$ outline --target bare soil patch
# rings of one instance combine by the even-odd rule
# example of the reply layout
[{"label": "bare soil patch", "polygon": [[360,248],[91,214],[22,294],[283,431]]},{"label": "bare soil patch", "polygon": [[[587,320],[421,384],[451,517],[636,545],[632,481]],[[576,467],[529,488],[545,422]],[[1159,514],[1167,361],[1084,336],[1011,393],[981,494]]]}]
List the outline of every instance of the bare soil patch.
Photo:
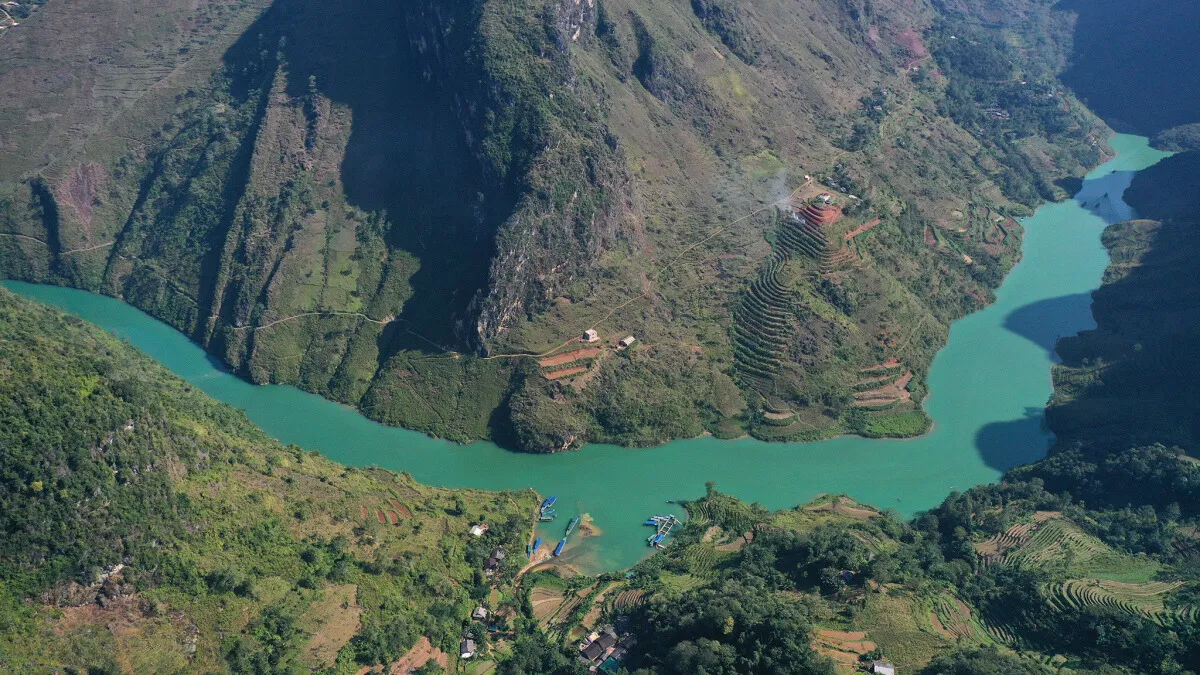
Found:
[{"label": "bare soil patch", "polygon": [[413,515],[410,509],[396,499],[392,499],[391,502],[400,516],[406,519],[412,519]]},{"label": "bare soil patch", "polygon": [[320,601],[313,603],[304,613],[304,629],[312,635],[305,648],[305,660],[309,665],[319,669],[333,666],[336,661],[337,653],[360,630],[362,609],[357,603],[357,586],[353,584],[326,587]]},{"label": "bare soil patch", "polygon": [[806,507],[806,510],[817,512],[820,511],[826,511],[861,520],[867,520],[878,515],[875,511],[863,507],[858,503],[848,499],[842,498],[836,498],[838,499],[818,505]]},{"label": "bare soil patch", "polygon": [[907,388],[914,376],[912,371],[906,371],[899,379],[894,382],[875,389],[854,393],[855,406],[867,406],[888,404],[894,402],[910,400],[911,394]]},{"label": "bare soil patch", "polygon": [[93,163],[76,165],[59,185],[58,197],[68,204],[79,220],[90,243],[93,208],[97,192],[102,185],[105,173],[103,166]]},{"label": "bare soil patch", "polygon": [[923,58],[929,56],[929,52],[919,34],[913,28],[894,35],[895,42],[906,50],[912,57]]},{"label": "bare soil patch", "polygon": [[540,367],[545,368],[566,364],[578,360],[597,357],[602,351],[598,346],[597,348],[586,348],[575,350],[543,359],[538,362]]},{"label": "bare soil patch", "polygon": [[563,378],[582,373],[589,369],[585,366],[578,366],[569,368],[557,370],[550,372],[545,375],[546,379],[554,380]]},{"label": "bare soil patch", "polygon": [[427,636],[422,636],[415,646],[398,661],[392,664],[388,670],[389,675],[406,675],[426,665],[429,661],[433,661],[443,668],[447,667],[449,655],[433,646]]},{"label": "bare soil patch", "polygon": [[861,234],[866,232],[882,223],[882,219],[875,219],[847,233],[844,237],[845,241],[849,241]]},{"label": "bare soil patch", "polygon": [[951,640],[956,639],[955,635],[948,630],[941,622],[936,612],[931,610],[929,614],[930,621],[935,631],[944,637]]}]

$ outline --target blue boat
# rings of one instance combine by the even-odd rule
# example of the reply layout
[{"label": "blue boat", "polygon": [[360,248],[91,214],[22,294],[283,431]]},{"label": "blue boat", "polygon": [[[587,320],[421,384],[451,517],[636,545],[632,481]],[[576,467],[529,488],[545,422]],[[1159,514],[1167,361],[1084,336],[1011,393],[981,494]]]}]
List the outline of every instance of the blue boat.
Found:
[{"label": "blue boat", "polygon": [[553,552],[553,556],[559,556],[563,549],[567,540],[565,537],[559,541]]},{"label": "blue boat", "polygon": [[543,510],[547,509],[552,506],[556,501],[556,496],[550,496],[542,503],[541,507]]},{"label": "blue boat", "polygon": [[665,535],[663,534],[658,534],[652,538],[651,543],[652,545],[656,545],[660,543],[663,539]]},{"label": "blue boat", "polygon": [[644,525],[649,526],[653,526],[657,527],[658,525],[658,521],[652,519],[650,520],[645,521]]},{"label": "blue boat", "polygon": [[532,548],[531,556],[537,552],[542,542],[542,538],[538,537],[535,541]]}]

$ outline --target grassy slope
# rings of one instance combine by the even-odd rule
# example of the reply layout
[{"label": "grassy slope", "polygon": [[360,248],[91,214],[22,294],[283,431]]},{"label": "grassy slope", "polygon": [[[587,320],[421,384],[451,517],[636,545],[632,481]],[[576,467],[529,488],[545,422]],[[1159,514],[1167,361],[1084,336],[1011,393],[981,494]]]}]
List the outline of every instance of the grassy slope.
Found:
[{"label": "grassy slope", "polygon": [[[1037,3],[1017,2],[1000,17],[938,13],[924,3],[875,3],[872,10],[826,0],[793,6],[766,0],[738,6],[610,0],[590,6],[548,2],[533,8],[458,1],[439,11],[374,2],[312,22],[325,6],[306,0],[155,8],[50,6],[0,41],[5,88],[1,219],[0,250],[6,276],[70,284],[117,295],[187,332],[255,381],[287,382],[357,406],[376,419],[458,439],[491,436],[532,449],[559,448],[590,439],[643,444],[710,431],[781,438],[855,431],[876,435],[912,434],[925,426],[914,404],[848,418],[845,409],[865,367],[896,356],[914,371],[913,400],[924,396],[923,375],[952,318],[983,305],[1018,251],[1019,231],[1002,237],[992,221],[1032,203],[1001,183],[1014,171],[1047,177],[1079,171],[1093,119],[1067,99],[1065,129],[1008,143],[1003,125],[947,109],[944,18],[991,31],[1012,45],[1010,77],[1050,82],[1062,59],[1051,47],[1062,22]],[[806,172],[871,200],[843,229],[880,217],[884,223],[854,241],[855,262],[822,280],[817,265],[794,260],[781,278],[793,297],[787,351],[765,384],[736,376],[731,311],[768,256],[777,220],[769,205],[801,183]],[[635,333],[648,348],[598,362],[583,393],[542,380],[531,363],[446,354],[484,346],[491,354],[543,352],[602,319],[605,338]],[[33,88],[38,73],[53,67],[78,73],[74,79]],[[766,424],[758,414],[762,408],[792,413],[791,425]],[[926,224],[939,244],[925,246]]]},{"label": "grassy slope", "polygon": [[[207,398],[113,337],[77,320],[3,292],[0,296],[0,388],[7,403],[1,427],[5,537],[0,552],[0,664],[10,672],[92,667],[137,672],[240,670],[265,659],[278,669],[340,666],[350,672],[377,659],[395,659],[424,634],[445,651],[454,651],[469,612],[483,558],[498,544],[520,552],[529,532],[534,494],[433,489],[416,483],[405,475],[371,469],[349,469],[265,437],[239,413]],[[118,563],[127,565],[118,578],[100,585],[96,575]],[[469,537],[467,527],[485,518],[493,526],[484,538]],[[399,524],[379,524],[375,511],[397,513]],[[36,601],[23,607],[16,598],[29,594]]]}]

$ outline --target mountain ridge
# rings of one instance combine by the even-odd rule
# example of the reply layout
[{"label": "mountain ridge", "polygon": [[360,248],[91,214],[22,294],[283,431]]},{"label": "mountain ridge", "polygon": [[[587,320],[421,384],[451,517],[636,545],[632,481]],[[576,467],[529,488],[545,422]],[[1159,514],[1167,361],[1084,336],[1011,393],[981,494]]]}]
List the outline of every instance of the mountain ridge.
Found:
[{"label": "mountain ridge", "polygon": [[[3,115],[22,141],[4,177],[3,273],[12,278],[72,285],[115,295],[184,331],[253,382],[288,383],[358,407],[374,419],[458,440],[493,438],[528,450],[556,450],[593,440],[642,445],[703,433],[797,439],[871,429],[919,433],[925,373],[952,320],[984,305],[1019,253],[1019,229],[1010,218],[1061,192],[1051,182],[1100,162],[1100,122],[1054,88],[1058,57],[1041,46],[1061,23],[1040,3],[1022,1],[998,29],[969,7],[806,0],[805,10],[770,3],[547,2],[519,8],[493,2],[414,3],[401,9],[366,0],[315,25],[320,2],[214,4],[206,17],[174,5],[150,18],[133,12],[115,33],[175,36],[175,53],[127,48],[98,61],[96,38],[62,51],[94,84],[56,90],[49,99],[11,97]],[[834,194],[848,218],[797,257],[778,247],[792,227],[787,196],[807,184]],[[75,8],[50,4],[0,43],[18,64],[76,24]],[[857,410],[858,371],[898,355],[913,374],[905,392],[880,409]],[[520,355],[550,355],[587,327],[602,332],[603,356],[551,371]],[[33,139],[59,153],[51,162],[36,156]],[[641,342],[618,356],[615,341],[627,334]],[[0,79],[13,83],[21,71],[5,64]]]}]

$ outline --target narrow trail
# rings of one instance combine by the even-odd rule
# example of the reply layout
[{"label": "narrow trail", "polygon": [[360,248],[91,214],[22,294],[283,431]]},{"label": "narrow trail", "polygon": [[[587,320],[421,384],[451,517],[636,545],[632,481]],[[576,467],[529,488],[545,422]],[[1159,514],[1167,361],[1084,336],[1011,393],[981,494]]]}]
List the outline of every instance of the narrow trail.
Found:
[{"label": "narrow trail", "polygon": [[234,327],[231,329],[235,331],[254,330],[263,330],[279,324],[310,316],[349,316],[362,318],[372,323],[379,325],[385,325],[395,320],[392,316],[381,320],[374,319],[365,314],[354,312],[328,311],[312,311],[298,314],[278,319],[265,324]]},{"label": "narrow trail", "polygon": [[114,245],[116,240],[88,247],[68,250],[60,252],[59,255],[69,255],[69,254],[86,252],[108,247]]},{"label": "narrow trail", "polygon": [[[60,256],[91,251],[111,246],[116,243],[115,240],[87,247],[61,251],[57,254]],[[48,248],[52,248],[49,243],[41,239],[32,236],[15,233],[4,232],[0,232],[0,236],[7,236],[35,242]]]}]

